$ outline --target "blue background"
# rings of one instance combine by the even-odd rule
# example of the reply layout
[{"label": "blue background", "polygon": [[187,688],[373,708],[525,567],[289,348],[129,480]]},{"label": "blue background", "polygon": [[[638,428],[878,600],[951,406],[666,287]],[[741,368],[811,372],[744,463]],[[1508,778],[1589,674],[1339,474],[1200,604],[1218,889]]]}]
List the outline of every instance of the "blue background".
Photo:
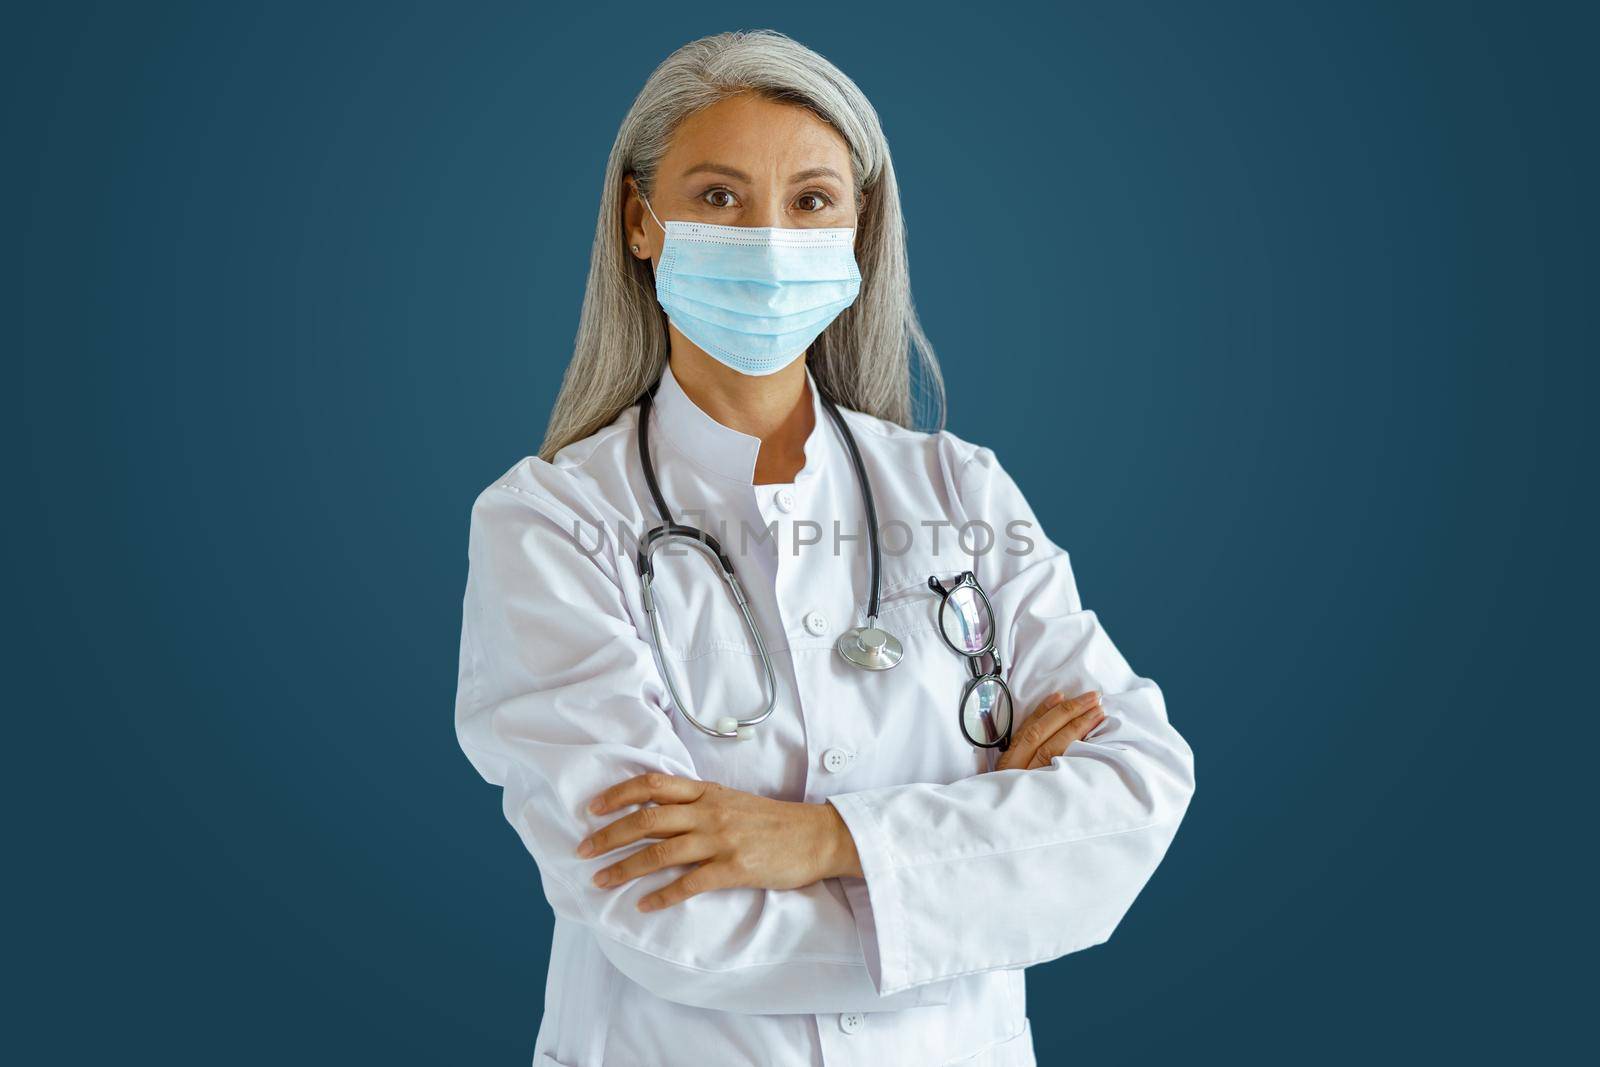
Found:
[{"label": "blue background", "polygon": [[1594,491],[1585,424],[1595,350],[1593,21],[1572,7],[1464,4],[738,5],[734,7],[437,4],[55,4],[7,15],[7,148],[14,255],[9,535],[15,574],[8,751],[12,971],[25,977],[24,1025],[58,1061],[527,1063],[542,1006],[549,916],[533,866],[457,746],[451,721],[469,505],[479,488],[537,446],[576,327],[604,161],[622,115],[651,68],[680,42],[722,29],[773,25],[812,45],[856,79],[883,116],[903,186],[916,297],[952,388],[950,429],[995,449],[1074,560],[1082,590],[1139,671],[1156,678],[1197,754],[1198,794],[1173,850],[1110,944],[1031,970],[1030,1005],[1041,1062],[1346,1062],[1358,1056],[1480,1062],[1557,1050],[1585,1006],[1587,921],[1576,914],[1593,699],[1577,688],[1594,634],[1584,524]]}]

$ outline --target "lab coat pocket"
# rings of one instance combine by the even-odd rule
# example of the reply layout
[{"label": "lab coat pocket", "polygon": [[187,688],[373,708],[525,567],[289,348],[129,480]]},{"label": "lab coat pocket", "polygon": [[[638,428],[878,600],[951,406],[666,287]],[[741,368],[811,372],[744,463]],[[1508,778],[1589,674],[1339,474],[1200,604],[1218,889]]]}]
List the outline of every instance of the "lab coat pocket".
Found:
[{"label": "lab coat pocket", "polygon": [[[880,619],[880,624],[898,637],[904,649],[903,661],[891,671],[876,672],[855,671],[848,677],[860,707],[871,710],[851,723],[849,746],[866,758],[853,761],[849,788],[864,789],[915,782],[951,783],[988,769],[980,750],[969,744],[960,730],[958,719],[960,693],[969,676],[965,662],[942,641],[930,616],[922,622],[921,608],[911,608]],[[902,625],[912,615],[919,620],[916,626]]]},{"label": "lab coat pocket", "polygon": [[849,678],[862,706],[877,709],[877,714],[863,717],[857,726],[859,751],[895,753],[894,761],[857,761],[851,784],[853,789],[915,781],[949,783],[988,769],[981,752],[965,741],[958,724],[959,697],[969,676],[965,661],[940,638],[938,616],[941,597],[927,585],[930,575],[948,587],[970,566],[970,559],[924,556],[889,569],[886,562],[884,590],[879,603],[879,626],[901,641],[905,658],[892,672],[857,672]]},{"label": "lab coat pocket", "polygon": [[928,579],[931,575],[947,586],[969,565],[963,560],[928,559],[895,568],[892,572],[886,567],[883,589],[879,599],[879,620],[890,632],[913,632],[936,628],[940,596],[929,587]]}]

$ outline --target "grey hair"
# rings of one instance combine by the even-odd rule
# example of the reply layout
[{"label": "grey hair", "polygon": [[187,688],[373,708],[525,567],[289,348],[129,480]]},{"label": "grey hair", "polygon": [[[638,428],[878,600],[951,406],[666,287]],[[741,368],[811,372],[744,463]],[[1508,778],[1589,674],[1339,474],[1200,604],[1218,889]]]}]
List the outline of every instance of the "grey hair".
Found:
[{"label": "grey hair", "polygon": [[658,378],[670,352],[665,317],[655,297],[652,265],[625,252],[623,181],[631,174],[648,197],[653,191],[657,168],[679,123],[687,116],[743,91],[807,108],[838,131],[849,146],[858,208],[856,255],[862,279],[857,300],[827,327],[809,349],[808,366],[823,390],[840,404],[910,428],[919,422],[914,405],[932,409],[935,428],[945,423],[945,392],[937,359],[915,313],[910,290],[904,224],[890,152],[876,112],[856,84],[822,56],[776,30],[724,32],[687,43],[668,56],[650,75],[621,124],[607,163],[587,283],[574,349],[539,453],[544,460],[611,423]]}]

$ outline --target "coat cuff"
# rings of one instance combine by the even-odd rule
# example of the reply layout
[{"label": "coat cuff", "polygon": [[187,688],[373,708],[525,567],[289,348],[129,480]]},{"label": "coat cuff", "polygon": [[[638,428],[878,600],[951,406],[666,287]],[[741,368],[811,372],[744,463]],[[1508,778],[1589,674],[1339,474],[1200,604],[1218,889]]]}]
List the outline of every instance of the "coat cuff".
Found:
[{"label": "coat cuff", "polygon": [[[857,926],[869,974],[880,995],[887,995],[911,988],[907,952],[907,917],[890,842],[864,793],[849,793],[827,798],[838,812],[853,837],[864,877],[845,876],[840,879]],[[941,998],[926,1003],[946,1003],[949,980],[931,983],[926,995]]]}]

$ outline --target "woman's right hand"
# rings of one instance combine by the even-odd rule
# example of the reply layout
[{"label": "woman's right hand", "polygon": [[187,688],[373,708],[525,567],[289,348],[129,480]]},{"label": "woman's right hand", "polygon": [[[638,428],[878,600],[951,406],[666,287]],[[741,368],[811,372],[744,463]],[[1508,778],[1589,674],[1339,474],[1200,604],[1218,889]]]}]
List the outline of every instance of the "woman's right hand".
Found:
[{"label": "woman's right hand", "polygon": [[1035,769],[1047,766],[1054,757],[1063,754],[1072,742],[1082,740],[1105,719],[1105,713],[1101,707],[1099,693],[1091,691],[1067,701],[1061,692],[1052,693],[1014,730],[1009,748],[1000,753],[993,770],[1020,769]]}]

